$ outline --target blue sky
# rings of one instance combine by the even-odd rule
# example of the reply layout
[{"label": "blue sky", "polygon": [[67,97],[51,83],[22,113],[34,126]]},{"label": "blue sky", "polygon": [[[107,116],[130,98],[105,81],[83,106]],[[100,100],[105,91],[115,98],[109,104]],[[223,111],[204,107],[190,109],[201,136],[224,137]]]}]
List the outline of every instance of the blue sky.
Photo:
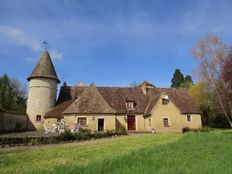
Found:
[{"label": "blue sky", "polygon": [[49,49],[59,77],[61,81],[65,80],[69,85],[73,85],[81,80],[87,84],[93,82],[97,85],[102,86],[127,86],[134,81],[139,82],[147,80],[160,87],[169,87],[174,70],[178,67],[185,75],[192,74],[193,70],[197,68],[198,64],[196,60],[191,56],[191,48],[195,47],[198,40],[202,38],[207,33],[213,33],[218,35],[228,44],[232,45],[232,0],[227,0],[126,0],[22,0],[18,1],[8,0],[0,0],[0,74],[6,73],[11,76],[14,77],[27,84],[26,78],[29,76],[42,53],[43,49],[41,46],[44,40],[49,41]]}]

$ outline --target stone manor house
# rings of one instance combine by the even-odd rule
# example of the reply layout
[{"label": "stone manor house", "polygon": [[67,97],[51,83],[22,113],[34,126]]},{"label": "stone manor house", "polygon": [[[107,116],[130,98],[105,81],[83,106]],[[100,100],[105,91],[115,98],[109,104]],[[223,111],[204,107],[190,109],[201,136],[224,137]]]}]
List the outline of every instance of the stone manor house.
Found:
[{"label": "stone manor house", "polygon": [[202,127],[200,111],[190,96],[187,90],[183,89],[165,88],[158,88],[145,80],[140,86],[132,87],[99,87],[92,83],[91,85],[85,86],[82,82],[74,86],[68,86],[65,82],[61,88],[57,98],[57,85],[60,83],[50,56],[48,51],[45,51],[31,74],[28,78],[29,84],[29,90],[27,108],[27,114],[33,128],[37,130],[41,130],[63,120],[69,129],[74,128],[76,124],[94,131],[114,130],[120,127],[124,127],[127,131],[144,131],[167,132],[181,132],[183,127],[196,128],[200,128]]}]

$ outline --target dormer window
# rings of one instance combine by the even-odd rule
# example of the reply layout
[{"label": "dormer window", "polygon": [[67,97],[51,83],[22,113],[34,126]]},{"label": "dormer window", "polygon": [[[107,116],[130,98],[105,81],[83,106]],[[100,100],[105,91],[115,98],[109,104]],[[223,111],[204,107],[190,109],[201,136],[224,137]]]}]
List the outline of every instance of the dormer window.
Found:
[{"label": "dormer window", "polygon": [[162,105],[167,105],[168,103],[168,99],[164,99],[163,97],[162,101]]},{"label": "dormer window", "polygon": [[126,109],[129,110],[135,110],[136,106],[136,103],[133,101],[126,101]]},{"label": "dormer window", "polygon": [[162,105],[167,105],[169,101],[169,99],[167,95],[164,95],[162,98]]}]

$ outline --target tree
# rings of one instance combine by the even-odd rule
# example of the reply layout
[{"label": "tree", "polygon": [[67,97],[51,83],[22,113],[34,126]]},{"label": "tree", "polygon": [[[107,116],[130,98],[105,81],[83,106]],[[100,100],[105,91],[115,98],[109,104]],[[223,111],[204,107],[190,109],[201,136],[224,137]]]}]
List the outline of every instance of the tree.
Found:
[{"label": "tree", "polygon": [[186,77],[185,75],[184,82],[180,84],[180,87],[183,88],[189,89],[193,84],[192,77],[189,75],[187,75]]},{"label": "tree", "polygon": [[184,81],[186,82],[193,83],[192,78],[190,75],[186,75]]},{"label": "tree", "polygon": [[130,84],[131,87],[136,87],[140,85],[141,84],[135,81],[134,81],[131,83]]},{"label": "tree", "polygon": [[184,83],[184,77],[180,70],[181,69],[176,69],[173,75],[173,77],[171,81],[172,82],[171,86],[172,88],[176,88],[180,87],[181,84]]},{"label": "tree", "polygon": [[[228,47],[227,45],[223,43],[221,39],[215,35],[206,35],[206,37],[198,42],[198,44],[197,48],[193,49],[192,52],[193,56],[197,58],[200,62],[200,70],[201,80],[208,84],[212,93],[213,93],[217,100],[213,101],[215,106],[220,106],[220,108],[218,108],[223,114],[229,123],[232,128],[232,105],[230,100],[228,96],[229,96],[228,92],[226,89],[226,84],[223,78],[221,78],[223,63],[227,61],[228,55]],[[216,101],[217,103],[214,102]]]},{"label": "tree", "polygon": [[209,88],[207,84],[208,83],[201,82],[191,86],[189,89],[189,93],[192,97],[193,99],[200,109],[202,113],[202,117],[203,125],[210,125],[211,122],[209,116],[210,109],[209,104],[211,97],[210,89]]},{"label": "tree", "polygon": [[232,50],[230,50],[230,52],[226,60],[223,62],[221,76],[222,80],[225,82],[225,86],[227,90],[230,95],[231,98],[232,96],[231,97],[232,93]]},{"label": "tree", "polygon": [[26,98],[25,91],[26,91],[22,84],[17,80],[15,79],[10,79],[7,74],[5,74],[1,77],[0,78],[0,109],[3,110],[11,110],[16,111],[25,112],[26,104]]}]

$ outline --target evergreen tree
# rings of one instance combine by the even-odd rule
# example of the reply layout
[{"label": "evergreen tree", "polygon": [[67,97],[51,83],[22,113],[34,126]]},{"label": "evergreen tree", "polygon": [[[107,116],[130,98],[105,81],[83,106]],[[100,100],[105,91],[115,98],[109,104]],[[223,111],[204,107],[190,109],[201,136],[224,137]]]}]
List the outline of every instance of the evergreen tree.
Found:
[{"label": "evergreen tree", "polygon": [[21,84],[18,80],[14,79],[10,79],[7,74],[5,74],[1,77],[0,78],[0,110],[10,110],[14,111],[25,112],[26,104],[25,88],[23,88]]},{"label": "evergreen tree", "polygon": [[176,69],[173,75],[173,77],[171,81],[172,83],[171,87],[173,88],[177,88],[180,87],[181,84],[184,83],[184,77],[180,70],[178,69]]},{"label": "evergreen tree", "polygon": [[185,76],[184,81],[182,84],[181,83],[179,87],[189,89],[193,84],[192,77],[190,75],[186,75],[188,76]]},{"label": "evergreen tree", "polygon": [[193,84],[192,77],[190,75],[186,75],[184,81],[184,82],[188,82]]}]

